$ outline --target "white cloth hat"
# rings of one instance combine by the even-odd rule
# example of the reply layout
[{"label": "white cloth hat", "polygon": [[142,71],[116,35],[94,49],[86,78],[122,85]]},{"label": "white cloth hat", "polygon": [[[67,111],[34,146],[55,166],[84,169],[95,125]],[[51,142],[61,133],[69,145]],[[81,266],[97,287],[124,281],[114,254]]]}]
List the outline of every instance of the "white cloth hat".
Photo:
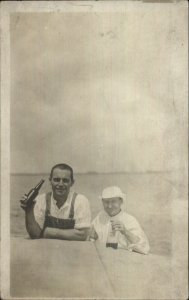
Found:
[{"label": "white cloth hat", "polygon": [[123,193],[122,192],[120,188],[116,186],[111,186],[106,188],[102,191],[102,195],[100,197],[101,199],[105,199],[117,197],[122,198],[124,200],[126,200],[126,195]]}]

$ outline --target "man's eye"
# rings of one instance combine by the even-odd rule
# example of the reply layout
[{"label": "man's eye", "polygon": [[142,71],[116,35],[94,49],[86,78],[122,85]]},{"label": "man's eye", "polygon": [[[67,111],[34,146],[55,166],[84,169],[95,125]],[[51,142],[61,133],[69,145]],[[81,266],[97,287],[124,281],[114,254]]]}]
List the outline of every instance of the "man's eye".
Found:
[{"label": "man's eye", "polygon": [[53,181],[56,182],[60,182],[60,178],[53,178]]},{"label": "man's eye", "polygon": [[68,179],[63,179],[64,184],[65,183],[69,183],[71,181]]}]

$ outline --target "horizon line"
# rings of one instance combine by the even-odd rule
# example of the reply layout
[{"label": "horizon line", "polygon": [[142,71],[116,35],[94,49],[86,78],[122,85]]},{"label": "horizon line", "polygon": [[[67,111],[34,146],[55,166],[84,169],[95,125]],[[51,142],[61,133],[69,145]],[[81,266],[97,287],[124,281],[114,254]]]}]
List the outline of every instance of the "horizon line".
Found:
[{"label": "horizon line", "polygon": [[[146,171],[126,171],[104,172],[91,171],[81,172],[74,172],[75,175],[94,175],[107,174],[105,175],[112,174],[138,174],[155,173],[167,173],[176,172],[180,170],[148,170]],[[51,173],[47,172],[35,172],[37,173],[31,172],[32,173],[26,172],[10,172],[11,177],[12,176],[19,175],[19,176],[26,175],[26,176],[33,175],[48,175]]]}]

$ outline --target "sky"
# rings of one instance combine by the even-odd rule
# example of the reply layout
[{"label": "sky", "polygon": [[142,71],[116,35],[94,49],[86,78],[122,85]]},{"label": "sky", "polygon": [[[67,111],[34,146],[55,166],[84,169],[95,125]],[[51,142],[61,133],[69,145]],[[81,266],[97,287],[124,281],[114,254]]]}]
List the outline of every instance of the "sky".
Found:
[{"label": "sky", "polygon": [[11,173],[47,173],[54,164],[62,162],[70,164],[76,172],[126,172],[169,171],[184,167],[186,155],[186,142],[184,138],[186,132],[187,102],[186,54],[187,50],[187,13],[185,9],[177,10],[172,7],[167,6],[164,10],[154,9],[150,11],[143,9],[134,13],[126,10],[122,13],[78,13],[16,13],[12,15],[10,31],[11,35],[11,133]]}]

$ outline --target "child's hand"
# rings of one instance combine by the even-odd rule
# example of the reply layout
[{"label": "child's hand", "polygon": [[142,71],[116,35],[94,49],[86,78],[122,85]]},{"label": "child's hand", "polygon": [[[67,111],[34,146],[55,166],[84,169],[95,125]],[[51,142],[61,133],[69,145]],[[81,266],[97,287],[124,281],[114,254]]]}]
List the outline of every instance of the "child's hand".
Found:
[{"label": "child's hand", "polygon": [[125,235],[126,230],[125,226],[121,221],[111,220],[112,228],[112,229],[116,231],[120,231],[121,233]]}]

